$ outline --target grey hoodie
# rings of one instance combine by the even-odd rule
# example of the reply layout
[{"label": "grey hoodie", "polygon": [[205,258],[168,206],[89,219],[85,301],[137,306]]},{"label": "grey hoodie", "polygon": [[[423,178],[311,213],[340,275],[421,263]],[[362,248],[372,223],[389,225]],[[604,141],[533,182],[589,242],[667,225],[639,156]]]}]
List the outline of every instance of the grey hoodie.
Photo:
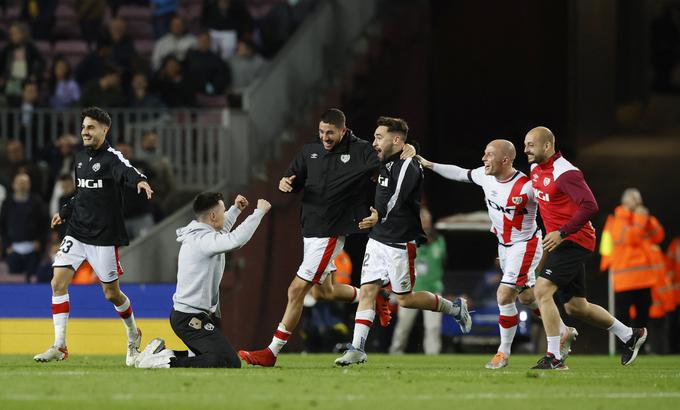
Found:
[{"label": "grey hoodie", "polygon": [[179,253],[178,262],[178,272],[176,292],[173,297],[173,308],[177,311],[185,313],[216,313],[219,317],[219,287],[225,266],[225,253],[239,248],[249,241],[262,219],[265,213],[257,208],[234,231],[230,231],[241,212],[237,207],[232,206],[225,214],[225,222],[222,230],[217,231],[207,224],[193,220],[187,226],[177,229],[177,241],[182,243]]}]

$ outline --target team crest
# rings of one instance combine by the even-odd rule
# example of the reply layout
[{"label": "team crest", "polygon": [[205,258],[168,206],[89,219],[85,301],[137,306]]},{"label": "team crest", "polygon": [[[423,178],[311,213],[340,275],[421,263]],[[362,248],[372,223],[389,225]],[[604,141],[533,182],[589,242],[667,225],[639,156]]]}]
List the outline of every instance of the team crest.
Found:
[{"label": "team crest", "polygon": [[516,197],[512,197],[512,203],[516,205],[520,205],[521,204],[523,200],[521,196],[514,196]]},{"label": "team crest", "polygon": [[189,321],[188,325],[192,328],[197,330],[201,330],[200,329],[202,325],[202,321],[199,319],[195,317],[194,317]]},{"label": "team crest", "polygon": [[211,323],[207,323],[204,325],[204,329],[208,331],[213,331],[214,329],[214,325]]},{"label": "team crest", "polygon": [[544,186],[545,186],[549,185],[550,182],[550,178],[549,177],[545,177],[543,181]]},{"label": "team crest", "polygon": [[95,172],[99,171],[101,167],[100,163],[95,163],[94,165],[93,163],[92,170]]},{"label": "team crest", "polygon": [[350,154],[344,154],[340,156],[340,160],[344,163],[347,163],[350,159]]}]

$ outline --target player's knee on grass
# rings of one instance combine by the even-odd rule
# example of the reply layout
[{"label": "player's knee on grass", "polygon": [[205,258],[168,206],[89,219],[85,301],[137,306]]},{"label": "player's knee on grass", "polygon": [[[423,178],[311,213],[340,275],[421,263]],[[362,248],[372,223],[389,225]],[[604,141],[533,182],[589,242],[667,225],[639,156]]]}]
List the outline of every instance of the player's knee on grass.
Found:
[{"label": "player's knee on grass", "polygon": [[227,351],[223,351],[216,354],[218,362],[220,365],[215,367],[237,368],[241,368],[241,362],[239,358],[235,355]]}]

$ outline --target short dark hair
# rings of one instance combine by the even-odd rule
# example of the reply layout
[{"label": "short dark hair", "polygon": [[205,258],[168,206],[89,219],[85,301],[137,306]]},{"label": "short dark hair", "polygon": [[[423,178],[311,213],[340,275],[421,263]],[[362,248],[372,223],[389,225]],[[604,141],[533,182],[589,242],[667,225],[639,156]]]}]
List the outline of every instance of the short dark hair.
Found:
[{"label": "short dark hair", "polygon": [[331,124],[339,128],[345,128],[346,120],[345,114],[340,110],[336,108],[331,108],[324,112],[321,116],[320,121],[326,123]]},{"label": "short dark hair", "polygon": [[91,106],[93,107],[88,107],[83,110],[81,114],[81,123],[87,117],[89,117],[109,127],[111,126],[112,122],[110,115],[104,110],[95,106]]},{"label": "short dark hair", "polygon": [[383,126],[387,127],[388,132],[397,133],[402,134],[404,142],[406,141],[409,129],[409,128],[405,120],[398,118],[384,116],[380,116],[377,121],[377,126]]},{"label": "short dark hair", "polygon": [[224,200],[222,193],[216,192],[203,192],[198,194],[195,198],[193,202],[193,210],[196,215],[199,215],[212,208],[219,203],[220,200]]}]

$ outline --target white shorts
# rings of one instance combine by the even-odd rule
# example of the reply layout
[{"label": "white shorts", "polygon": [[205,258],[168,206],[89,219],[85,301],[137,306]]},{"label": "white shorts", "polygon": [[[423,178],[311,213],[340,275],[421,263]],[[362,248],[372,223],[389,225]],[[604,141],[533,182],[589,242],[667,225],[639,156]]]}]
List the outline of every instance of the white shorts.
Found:
[{"label": "white shorts", "polygon": [[61,243],[52,265],[54,267],[71,267],[76,271],[84,261],[87,260],[102,283],[109,283],[118,279],[123,273],[118,254],[118,248],[115,246],[102,246],[86,244],[72,237],[67,235]]},{"label": "white shorts", "polygon": [[503,275],[501,280],[501,284],[521,288],[533,287],[535,284],[535,270],[543,254],[543,250],[540,242],[541,237],[537,235],[528,241],[516,243],[510,246],[499,245],[498,249],[500,265]]},{"label": "white shorts", "polygon": [[382,286],[384,286],[390,283],[395,294],[404,294],[412,292],[416,277],[414,263],[416,255],[416,247],[415,243],[396,244],[390,246],[369,238],[366,248],[363,263],[361,277],[361,284],[380,281]]},{"label": "white shorts", "polygon": [[315,284],[323,283],[330,272],[337,270],[333,262],[335,258],[343,249],[345,240],[345,236],[325,238],[309,237],[303,237],[304,249],[304,254],[302,263],[297,272],[297,276],[306,281]]}]

